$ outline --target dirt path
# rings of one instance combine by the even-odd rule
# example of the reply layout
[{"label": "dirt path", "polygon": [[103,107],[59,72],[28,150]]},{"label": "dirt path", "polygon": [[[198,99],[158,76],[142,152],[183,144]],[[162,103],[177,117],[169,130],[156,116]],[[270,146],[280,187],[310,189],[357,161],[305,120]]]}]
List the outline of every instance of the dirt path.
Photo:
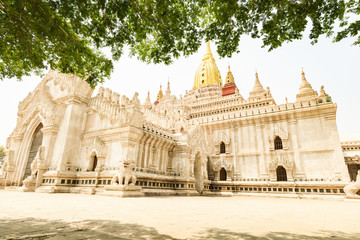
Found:
[{"label": "dirt path", "polygon": [[265,239],[293,238],[300,239],[321,239],[325,237],[348,239],[360,239],[360,202],[356,202],[298,199],[251,197],[161,197],[139,198],[121,198],[92,195],[68,194],[47,194],[0,191],[0,238],[11,239],[66,239],[110,239],[186,239],[249,239],[257,237],[265,237]]}]

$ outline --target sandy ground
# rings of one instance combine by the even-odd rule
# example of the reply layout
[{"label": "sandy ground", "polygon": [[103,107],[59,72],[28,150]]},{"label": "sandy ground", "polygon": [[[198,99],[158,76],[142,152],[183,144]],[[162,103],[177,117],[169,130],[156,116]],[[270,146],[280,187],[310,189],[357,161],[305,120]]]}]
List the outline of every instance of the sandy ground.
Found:
[{"label": "sandy ground", "polygon": [[340,239],[360,239],[360,202],[323,200],[298,199],[255,197],[167,197],[124,198],[74,194],[48,194],[13,192],[0,190],[0,239],[252,239],[260,237],[264,239],[321,239],[325,238]]}]

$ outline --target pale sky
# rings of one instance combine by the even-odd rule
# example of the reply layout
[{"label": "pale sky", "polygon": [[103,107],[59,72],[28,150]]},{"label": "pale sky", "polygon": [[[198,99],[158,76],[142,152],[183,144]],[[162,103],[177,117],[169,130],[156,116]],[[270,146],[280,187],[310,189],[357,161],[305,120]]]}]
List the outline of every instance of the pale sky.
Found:
[{"label": "pale sky", "polygon": [[[327,92],[338,105],[337,118],[338,129],[342,140],[351,140],[360,139],[360,79],[359,75],[360,65],[360,47],[352,46],[353,39],[348,39],[333,44],[329,38],[321,38],[318,44],[312,46],[307,38],[291,43],[287,43],[283,46],[270,52],[261,47],[261,41],[252,39],[248,37],[243,37],[240,48],[240,53],[235,55],[231,58],[220,59],[212,42],[211,48],[224,81],[229,63],[236,83],[243,97],[247,98],[253,87],[255,71],[257,69],[260,80],[264,87],[269,86],[272,94],[277,104],[284,104],[286,96],[289,102],[294,102],[300,85],[301,77],[301,68],[303,67],[307,79],[314,89],[319,92],[320,86],[324,85]],[[136,90],[140,95],[141,103],[145,100],[148,91],[150,91],[151,100],[154,101],[161,83],[165,90],[168,79],[170,79],[172,93],[178,97],[192,88],[195,73],[205,52],[205,43],[197,53],[187,58],[181,58],[168,66],[161,64],[156,65],[143,63],[134,58],[130,58],[125,55],[115,65],[115,69],[110,79],[102,85],[108,87],[122,95],[132,96]],[[40,81],[40,77],[34,76],[25,78],[20,83],[13,79],[6,79],[0,83],[0,100],[2,113],[0,120],[0,145],[5,145],[6,139],[12,132],[16,124],[18,103],[26,97],[29,92],[33,90]]]}]

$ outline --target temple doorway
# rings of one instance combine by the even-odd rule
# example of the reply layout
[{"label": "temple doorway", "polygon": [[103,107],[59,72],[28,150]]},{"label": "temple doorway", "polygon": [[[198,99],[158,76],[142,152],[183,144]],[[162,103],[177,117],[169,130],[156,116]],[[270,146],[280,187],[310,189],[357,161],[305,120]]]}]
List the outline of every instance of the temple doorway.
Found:
[{"label": "temple doorway", "polygon": [[40,123],[34,132],[34,134],[28,158],[26,165],[25,171],[23,179],[24,179],[31,175],[31,164],[33,161],[42,143],[43,137],[42,131],[41,130],[43,127],[44,126]]},{"label": "temple doorway", "polygon": [[227,173],[225,169],[226,168],[221,168],[220,173],[220,181],[226,181],[227,177]]},{"label": "temple doorway", "polygon": [[278,166],[276,170],[277,176],[277,181],[287,181],[287,176],[286,169],[282,166]]},{"label": "temple doorway", "polygon": [[98,160],[96,155],[94,155],[93,159],[92,170],[90,171],[95,171],[95,170],[97,166]]}]

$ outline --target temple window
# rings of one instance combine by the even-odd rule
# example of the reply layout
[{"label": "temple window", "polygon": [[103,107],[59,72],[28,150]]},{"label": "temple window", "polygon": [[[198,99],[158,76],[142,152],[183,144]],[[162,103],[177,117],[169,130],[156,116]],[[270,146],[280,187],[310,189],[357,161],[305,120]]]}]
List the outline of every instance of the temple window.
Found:
[{"label": "temple window", "polygon": [[225,153],[226,151],[225,144],[226,143],[222,142],[220,144],[220,153]]},{"label": "temple window", "polygon": [[287,181],[287,176],[285,168],[282,166],[278,166],[276,170],[277,177],[277,181]]},{"label": "temple window", "polygon": [[281,138],[278,136],[277,135],[274,141],[274,144],[275,150],[282,149],[283,149],[283,146]]}]

